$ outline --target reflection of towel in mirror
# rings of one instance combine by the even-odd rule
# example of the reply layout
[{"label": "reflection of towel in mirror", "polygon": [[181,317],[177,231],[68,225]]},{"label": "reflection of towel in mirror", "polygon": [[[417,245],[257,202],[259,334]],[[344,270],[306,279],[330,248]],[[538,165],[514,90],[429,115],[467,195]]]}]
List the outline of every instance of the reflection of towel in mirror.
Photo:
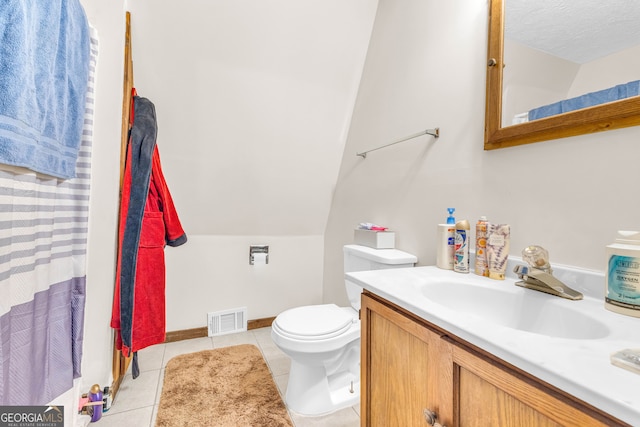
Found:
[{"label": "reflection of towel in mirror", "polygon": [[0,163],[26,167],[35,171],[62,178],[75,177],[75,165],[82,134],[89,69],[90,47],[89,25],[79,0],[1,0],[0,5]]},{"label": "reflection of towel in mirror", "polygon": [[598,91],[589,93],[583,95],[533,109],[529,111],[529,120],[534,120],[554,115],[602,104],[615,101],[626,98],[636,96],[640,94],[640,81],[633,81],[628,83],[617,85],[613,87]]},{"label": "reflection of towel in mirror", "polygon": [[640,95],[640,80],[636,80],[623,85],[619,85],[619,93],[620,99],[630,97],[636,96]]}]

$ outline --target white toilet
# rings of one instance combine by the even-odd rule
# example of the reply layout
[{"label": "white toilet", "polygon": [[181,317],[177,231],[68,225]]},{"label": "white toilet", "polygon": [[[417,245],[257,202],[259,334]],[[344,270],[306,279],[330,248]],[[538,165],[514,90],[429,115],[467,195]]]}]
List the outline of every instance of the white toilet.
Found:
[{"label": "white toilet", "polygon": [[[359,316],[361,287],[345,279],[347,293],[351,307],[339,307],[334,304],[303,306],[287,310],[278,315],[272,325],[272,338],[275,344],[292,359],[285,400],[290,410],[303,415],[313,416],[326,414],[358,403],[360,396],[360,323]],[[344,249],[344,272],[350,272],[394,268],[413,267],[417,260],[415,256],[396,249],[377,249],[356,245],[346,245]]]}]

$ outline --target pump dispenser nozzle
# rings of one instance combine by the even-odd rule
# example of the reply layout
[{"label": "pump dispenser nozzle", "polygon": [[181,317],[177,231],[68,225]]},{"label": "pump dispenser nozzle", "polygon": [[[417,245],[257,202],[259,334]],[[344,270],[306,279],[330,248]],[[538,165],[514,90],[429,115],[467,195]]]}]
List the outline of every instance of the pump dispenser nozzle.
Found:
[{"label": "pump dispenser nozzle", "polygon": [[453,216],[453,214],[455,210],[455,208],[447,208],[449,215],[447,218],[447,224],[456,224],[455,219]]}]

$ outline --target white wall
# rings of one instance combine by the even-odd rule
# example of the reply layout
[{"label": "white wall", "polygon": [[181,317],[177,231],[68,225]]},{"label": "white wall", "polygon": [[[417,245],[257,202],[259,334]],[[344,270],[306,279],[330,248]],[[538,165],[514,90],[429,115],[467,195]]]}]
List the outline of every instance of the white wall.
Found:
[{"label": "white wall", "polygon": [[82,364],[83,391],[87,391],[92,384],[108,385],[110,379],[113,341],[112,331],[109,325],[114,288],[117,217],[119,196],[120,139],[121,131],[124,40],[125,22],[124,1],[104,2],[97,0],[81,0],[89,21],[98,31],[99,43],[96,83],[96,102],[94,116],[94,133],[92,155],[92,179],[88,242],[87,273],[87,296],[85,312],[84,341],[84,352]]},{"label": "white wall", "polygon": [[[353,224],[364,220],[377,222],[396,229],[396,247],[418,255],[420,265],[435,264],[436,224],[445,221],[447,206],[456,207],[456,218],[474,222],[483,214],[492,222],[509,223],[512,228],[511,253],[517,255],[528,244],[540,244],[549,250],[552,263],[604,270],[604,247],[613,240],[618,229],[640,229],[640,201],[632,190],[640,178],[636,160],[640,154],[640,127],[630,128],[492,151],[483,151],[484,104],[486,53],[487,2],[472,0],[445,2],[434,0],[380,0],[374,29],[325,236],[324,297],[326,301],[347,301],[339,282],[342,276],[339,261],[341,245],[352,241]],[[426,137],[372,153],[364,160],[353,155],[356,151],[387,142],[424,128],[440,126],[441,136],[437,141]]]},{"label": "white wall", "polygon": [[139,94],[155,103],[159,128],[158,143],[166,177],[187,233],[195,235],[322,235],[349,123],[348,118],[354,103],[375,12],[375,0],[339,1],[308,1],[282,0],[267,2],[257,0],[219,1],[128,0],[131,11],[135,83]]},{"label": "white wall", "polygon": [[[288,307],[322,302],[323,236],[376,9],[376,0],[341,1],[337,0],[218,1],[128,0],[131,13],[135,84],[139,94],[155,103],[159,129],[158,142],[164,173],[189,240],[185,246],[167,249],[167,330],[172,331],[206,326],[206,312],[249,305],[248,319],[274,316]],[[249,244],[269,244],[270,264],[260,273],[248,264]]]},{"label": "white wall", "polygon": [[[168,284],[166,297],[168,330],[181,330],[205,326],[207,322],[206,314],[211,311],[217,311],[242,307],[247,307],[247,319],[258,319],[272,316],[288,308],[322,300],[322,280],[310,284],[307,277],[318,278],[322,276],[323,236],[221,236],[199,235],[190,237],[188,244],[180,248],[167,248],[167,280]],[[269,264],[249,266],[249,247],[253,244],[269,244]]]}]

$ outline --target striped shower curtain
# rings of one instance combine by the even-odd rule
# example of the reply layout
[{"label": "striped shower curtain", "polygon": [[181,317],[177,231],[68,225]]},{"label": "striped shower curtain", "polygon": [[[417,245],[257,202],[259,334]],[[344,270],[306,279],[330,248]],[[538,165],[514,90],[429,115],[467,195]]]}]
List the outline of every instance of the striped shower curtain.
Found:
[{"label": "striped shower curtain", "polygon": [[86,278],[87,231],[88,227],[95,76],[98,44],[96,32],[92,29],[90,72],[80,153],[76,164],[77,178],[65,180],[49,177],[21,168],[6,166],[0,166],[0,405],[44,405],[71,388],[74,379],[80,376],[81,370]]}]

